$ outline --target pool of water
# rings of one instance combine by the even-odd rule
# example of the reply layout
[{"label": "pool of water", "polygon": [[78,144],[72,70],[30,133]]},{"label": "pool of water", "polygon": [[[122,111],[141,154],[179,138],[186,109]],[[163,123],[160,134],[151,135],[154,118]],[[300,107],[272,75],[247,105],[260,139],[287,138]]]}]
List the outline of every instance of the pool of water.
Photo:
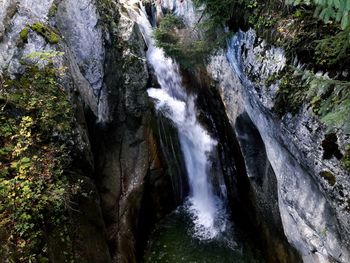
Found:
[{"label": "pool of water", "polygon": [[194,232],[193,220],[184,207],[181,207],[169,215],[157,225],[150,238],[145,251],[144,258],[144,263],[178,263],[182,262],[191,263],[227,263],[231,262],[238,263],[263,263],[264,261],[260,252],[256,247],[253,241],[246,235],[234,227],[234,225],[228,226],[226,231],[213,239],[209,240],[201,240],[194,237]]}]

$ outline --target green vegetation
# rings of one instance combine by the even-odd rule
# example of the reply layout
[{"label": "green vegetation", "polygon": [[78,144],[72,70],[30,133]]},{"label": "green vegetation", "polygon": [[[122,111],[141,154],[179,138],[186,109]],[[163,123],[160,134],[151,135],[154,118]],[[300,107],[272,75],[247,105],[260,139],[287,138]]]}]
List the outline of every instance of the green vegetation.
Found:
[{"label": "green vegetation", "polygon": [[[100,17],[102,24],[106,31],[111,33],[111,38],[112,36],[111,43],[112,45],[116,44],[119,38],[117,34],[117,26],[119,19],[119,15],[120,17],[119,11],[121,11],[122,13],[123,6],[119,7],[116,1],[110,0],[97,0],[96,3],[97,6],[99,11]],[[118,9],[121,8],[121,10]]]},{"label": "green vegetation", "polygon": [[348,61],[350,52],[350,27],[347,30],[340,32],[334,36],[331,36],[318,41],[316,41],[317,45],[315,49],[315,53],[316,63],[321,65],[325,64],[332,67],[341,66]]},{"label": "green vegetation", "polygon": [[163,48],[167,55],[177,60],[183,68],[190,69],[202,65],[209,57],[211,53],[223,44],[226,34],[224,34],[220,37],[209,31],[201,31],[201,29],[195,28],[187,28],[181,19],[172,14],[167,14],[162,20],[158,28],[154,32],[154,36],[157,46]]},{"label": "green vegetation", "polygon": [[[292,67],[287,67],[274,78],[279,81],[279,88],[275,99],[274,110],[277,114],[281,117],[288,112],[295,114],[299,111],[301,107],[304,102],[306,96],[305,93],[307,89],[307,84],[303,82],[303,75],[301,71],[297,71]],[[269,82],[273,82],[273,80],[269,80]]]},{"label": "green vegetation", "polygon": [[[336,69],[341,70],[348,68],[350,62],[349,58],[350,50],[350,2],[346,0],[302,0],[286,0],[286,4],[292,4],[295,6],[293,10],[300,13],[300,17],[296,17],[297,22],[302,25],[299,31],[304,31],[308,34],[298,41],[303,44],[307,41],[310,43],[306,43],[308,51],[312,57],[311,59],[317,68],[328,70]],[[315,18],[318,18],[324,22],[322,26],[315,22]],[[303,49],[302,45],[297,45],[298,49]],[[309,11],[316,9],[313,13]]]},{"label": "green vegetation", "polygon": [[57,44],[59,41],[59,37],[54,31],[54,30],[47,26],[42,23],[38,22],[39,23],[35,23],[29,27],[31,28],[31,29],[39,34],[44,37],[47,42],[51,44]]},{"label": "green vegetation", "polygon": [[56,15],[58,8],[57,4],[55,3],[53,3],[50,8],[48,14],[49,17],[54,17]]},{"label": "green vegetation", "polygon": [[[303,61],[317,70],[334,69],[342,70],[347,68],[350,63],[349,54],[350,50],[349,3],[345,0],[289,0],[283,1],[271,0],[267,1],[257,0],[194,0],[194,4],[202,10],[202,15],[192,31],[188,29],[187,35],[184,28],[179,26],[171,15],[166,16],[165,27],[160,26],[156,33],[157,44],[165,49],[166,53],[173,57],[178,56],[180,62],[186,60],[184,55],[192,55],[197,59],[202,60],[224,42],[225,36],[216,41],[222,27],[228,25],[233,28],[241,27],[246,28],[250,26],[256,29],[262,37],[268,41],[285,49],[290,60],[297,56]],[[176,38],[180,32],[188,37],[184,40]],[[321,26],[318,20],[318,16],[325,22]],[[169,28],[169,22],[174,22],[173,28]],[[200,38],[198,45],[192,43]],[[200,37],[195,35],[199,32]],[[289,8],[291,3],[293,7]]]},{"label": "green vegetation", "polygon": [[345,147],[345,152],[342,162],[343,160],[343,164],[348,171],[350,171],[350,144],[347,144]]},{"label": "green vegetation", "polygon": [[43,37],[49,43],[53,45],[58,43],[60,39],[59,35],[51,28],[49,26],[45,25],[42,23],[38,22],[31,25],[28,25],[21,30],[19,36],[20,34],[20,38],[23,42],[27,42],[30,31],[33,31],[37,33]]},{"label": "green vegetation", "polygon": [[30,29],[29,27],[27,27],[23,28],[20,32],[20,37],[22,41],[27,42]]},{"label": "green vegetation", "polygon": [[320,176],[324,179],[332,186],[334,186],[336,183],[336,178],[331,172],[327,171],[322,171],[320,174]]},{"label": "green vegetation", "polygon": [[[71,261],[70,240],[67,208],[69,203],[70,189],[65,172],[71,163],[69,142],[72,138],[73,111],[66,94],[57,81],[61,71],[53,68],[48,58],[49,65],[43,69],[33,66],[27,66],[25,73],[14,80],[5,76],[1,77],[0,88],[0,240],[1,244],[0,255],[7,255],[9,262],[48,262],[48,236],[53,232],[58,233],[54,243],[60,247],[67,261]],[[42,58],[49,57],[43,54]]]},{"label": "green vegetation", "polygon": [[194,0],[193,2],[196,7],[204,6],[202,17],[205,17],[204,25],[207,29],[211,29],[221,25],[224,26],[232,18],[233,14],[233,10],[236,8],[241,7],[246,3],[250,2],[252,1],[240,0]]},{"label": "green vegetation", "polygon": [[277,93],[274,110],[282,117],[286,112],[297,113],[304,103],[308,103],[313,111],[324,123],[328,125],[330,130],[342,128],[345,133],[350,133],[350,91],[349,93],[350,83],[346,81],[333,80],[326,77],[316,75],[309,71],[304,71],[296,69],[292,67],[288,67],[275,78],[280,80],[280,87]]},{"label": "green vegetation", "polygon": [[313,4],[316,8],[315,11],[314,16],[319,18],[326,23],[330,22],[332,20],[336,22],[340,23],[342,29],[344,30],[350,26],[350,2],[347,0],[286,0],[286,3],[295,5],[295,6],[303,4],[305,5],[309,5]]},{"label": "green vegetation", "polygon": [[[341,129],[346,133],[350,134],[350,87],[349,76],[346,72],[350,65],[350,28],[347,19],[349,12],[344,1],[286,1],[287,5],[293,2],[293,6],[286,5],[278,1],[271,0],[269,1],[260,1],[255,5],[248,8],[249,24],[257,30],[258,35],[273,45],[282,47],[286,52],[287,64],[291,65],[296,56],[307,70],[300,70],[290,66],[279,74],[270,76],[266,84],[269,85],[279,80],[280,87],[276,97],[274,110],[280,117],[289,112],[296,114],[304,103],[310,106],[314,114],[320,117],[321,121],[328,125],[328,130]],[[315,75],[319,71],[327,72],[329,77]],[[337,13],[337,18],[326,13],[333,11]]]}]

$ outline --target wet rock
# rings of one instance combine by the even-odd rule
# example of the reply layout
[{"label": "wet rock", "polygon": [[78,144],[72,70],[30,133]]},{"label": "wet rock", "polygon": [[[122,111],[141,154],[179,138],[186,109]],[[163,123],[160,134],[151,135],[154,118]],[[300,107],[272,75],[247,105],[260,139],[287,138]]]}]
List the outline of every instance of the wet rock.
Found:
[{"label": "wet rock", "polygon": [[[175,202],[171,201],[174,195],[171,180],[171,161],[165,160],[163,151],[160,147],[158,127],[154,122],[154,114],[146,92],[149,84],[149,74],[146,62],[146,46],[139,28],[128,16],[124,14],[116,17],[114,21],[108,21],[104,26],[104,30],[109,29],[103,34],[105,53],[103,82],[98,101],[98,115],[89,117],[89,130],[96,168],[95,180],[101,196],[101,206],[107,229],[110,252],[113,262],[137,262],[141,255],[146,238],[154,222],[174,207]],[[110,11],[98,5],[100,17],[111,17],[104,12]],[[174,176],[181,176],[178,169]],[[118,13],[119,6],[113,6]]]},{"label": "wet rock", "polygon": [[[347,141],[346,136],[339,131],[336,135],[328,135],[325,127],[310,111],[307,107],[303,107],[298,114],[294,116],[287,114],[280,120],[272,112],[274,92],[266,92],[266,87],[262,85],[264,81],[269,75],[282,69],[284,61],[280,51],[266,46],[259,41],[255,41],[255,36],[253,30],[246,33],[239,33],[231,40],[226,56],[216,56],[208,67],[213,76],[220,84],[219,90],[232,126],[236,127],[238,118],[242,113],[246,112],[261,136],[266,152],[267,158],[275,174],[277,182],[278,206],[284,232],[289,241],[302,255],[304,262],[330,262],[334,261],[349,262],[350,239],[350,215],[345,209],[350,187],[349,175],[342,165],[340,159],[342,150],[339,145],[345,145]],[[247,168],[252,175],[257,168],[254,163],[247,162]],[[255,186],[256,190],[261,193],[267,192]],[[252,159],[249,155],[245,154],[247,159]],[[251,181],[256,180],[253,175]],[[319,175],[323,174],[325,178]]]}]

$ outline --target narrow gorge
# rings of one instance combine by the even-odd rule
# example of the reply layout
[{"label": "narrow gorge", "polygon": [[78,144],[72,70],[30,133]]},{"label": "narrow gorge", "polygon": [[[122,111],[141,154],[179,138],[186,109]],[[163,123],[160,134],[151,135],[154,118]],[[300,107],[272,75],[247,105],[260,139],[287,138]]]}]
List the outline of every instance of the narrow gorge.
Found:
[{"label": "narrow gorge", "polygon": [[27,262],[176,263],[180,262],[291,263],[349,263],[350,259],[350,8],[349,1],[178,0],[0,0],[0,263]]}]

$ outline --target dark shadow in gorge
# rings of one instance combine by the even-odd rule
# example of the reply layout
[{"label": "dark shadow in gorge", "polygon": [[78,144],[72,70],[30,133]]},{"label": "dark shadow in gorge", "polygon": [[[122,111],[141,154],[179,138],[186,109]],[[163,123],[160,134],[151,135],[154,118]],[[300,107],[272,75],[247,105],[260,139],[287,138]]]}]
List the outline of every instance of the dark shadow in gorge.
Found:
[{"label": "dark shadow in gorge", "polygon": [[280,262],[287,263],[302,262],[300,256],[293,247],[290,246],[283,232],[278,206],[276,178],[267,157],[265,147],[259,132],[249,118],[245,113],[238,117],[234,131],[230,124],[225,111],[225,108],[215,85],[211,85],[211,81],[205,70],[199,70],[195,74],[187,71],[183,73],[185,85],[190,89],[196,91],[197,97],[197,105],[201,122],[218,142],[218,156],[228,193],[229,203],[231,210],[231,215],[235,225],[243,231],[249,234],[252,242],[256,244],[263,252],[267,262]]},{"label": "dark shadow in gorge", "polygon": [[[93,139],[92,144],[96,169],[94,179],[101,197],[101,206],[107,230],[110,253],[112,258],[121,250],[121,255],[126,257],[121,259],[122,262],[140,262],[148,238],[155,224],[181,204],[187,193],[187,182],[184,178],[182,155],[176,155],[178,144],[177,135],[166,121],[150,116],[149,125],[146,132],[149,159],[147,171],[142,181],[137,183],[126,199],[126,192],[124,188],[125,182],[132,179],[134,172],[129,173],[122,169],[118,170],[119,166],[132,165],[133,159],[138,158],[138,155],[132,156],[124,151],[125,147],[134,147],[126,142],[127,134],[132,131],[123,125],[117,124],[102,126],[96,124],[95,120],[90,122],[90,135]],[[164,139],[165,133],[168,137]],[[161,129],[158,125],[162,125]]]},{"label": "dark shadow in gorge", "polygon": [[[107,231],[110,256],[115,259],[122,262],[140,262],[143,255],[144,248],[151,232],[157,222],[172,211],[182,203],[188,191],[188,186],[184,163],[180,148],[176,130],[167,119],[157,113],[150,102],[141,116],[133,116],[126,111],[116,110],[114,114],[114,120],[110,123],[103,125],[97,122],[96,117],[89,111],[85,112],[88,124],[89,134],[94,160],[95,171],[93,178],[100,194],[100,202]],[[124,105],[123,101],[119,102],[115,97],[115,103]],[[151,77],[147,86],[151,86]],[[121,258],[117,259],[119,254]]]},{"label": "dark shadow in gorge", "polygon": [[249,216],[255,220],[259,231],[263,237],[263,248],[267,251],[268,258],[276,258],[280,262],[302,262],[302,260],[297,252],[288,242],[284,234],[278,203],[277,183],[276,176],[268,159],[264,143],[258,130],[253,123],[247,113],[243,113],[237,117],[235,129],[244,159],[247,171],[249,186],[247,201],[251,203],[252,209]]},{"label": "dark shadow in gorge", "polygon": [[[137,229],[135,234],[136,240],[136,253],[138,262],[142,262],[142,260],[147,242],[155,225],[162,219],[177,207],[182,204],[189,191],[185,167],[176,130],[167,119],[160,114],[154,113],[158,115],[153,117],[151,122],[155,136],[156,144],[160,146],[160,152],[155,155],[158,160],[154,159],[153,162],[157,162],[162,165],[156,165],[152,164],[149,169],[145,181],[144,190]],[[149,147],[152,151],[152,146]]]}]

